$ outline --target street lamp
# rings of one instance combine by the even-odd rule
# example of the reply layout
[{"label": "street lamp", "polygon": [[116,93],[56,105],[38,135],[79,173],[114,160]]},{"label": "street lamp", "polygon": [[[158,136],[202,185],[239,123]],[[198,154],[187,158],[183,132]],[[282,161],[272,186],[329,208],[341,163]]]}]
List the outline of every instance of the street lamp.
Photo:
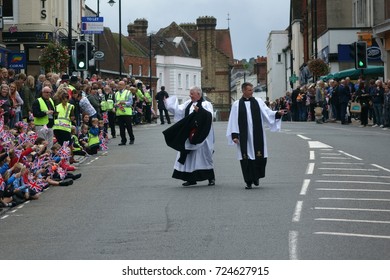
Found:
[{"label": "street lamp", "polygon": [[[121,39],[122,41],[121,34],[122,36],[121,31],[121,0],[119,0],[119,77],[123,76],[122,75],[122,44]],[[111,0],[107,3],[111,6],[113,6],[116,2],[113,0]]]}]

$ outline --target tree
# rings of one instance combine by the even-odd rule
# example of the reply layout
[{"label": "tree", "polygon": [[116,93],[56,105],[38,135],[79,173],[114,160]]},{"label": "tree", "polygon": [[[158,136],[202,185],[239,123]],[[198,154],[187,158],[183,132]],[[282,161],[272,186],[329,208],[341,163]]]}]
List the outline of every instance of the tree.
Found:
[{"label": "tree", "polygon": [[57,73],[66,72],[69,62],[70,56],[67,47],[55,42],[50,42],[42,51],[40,58],[39,56],[39,61],[40,65],[44,68],[46,73],[49,72],[53,72]]},{"label": "tree", "polygon": [[319,76],[327,75],[329,73],[330,69],[327,63],[326,63],[321,59],[313,59],[308,62],[308,67],[310,71],[313,75],[314,76],[318,77]]}]

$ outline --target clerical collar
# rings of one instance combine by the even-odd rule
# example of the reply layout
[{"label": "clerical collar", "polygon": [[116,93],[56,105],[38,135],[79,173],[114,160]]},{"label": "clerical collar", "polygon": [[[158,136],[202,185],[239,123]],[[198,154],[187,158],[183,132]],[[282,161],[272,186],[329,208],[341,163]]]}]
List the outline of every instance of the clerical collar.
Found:
[{"label": "clerical collar", "polygon": [[248,98],[242,97],[244,101],[249,101],[253,98],[252,97]]}]

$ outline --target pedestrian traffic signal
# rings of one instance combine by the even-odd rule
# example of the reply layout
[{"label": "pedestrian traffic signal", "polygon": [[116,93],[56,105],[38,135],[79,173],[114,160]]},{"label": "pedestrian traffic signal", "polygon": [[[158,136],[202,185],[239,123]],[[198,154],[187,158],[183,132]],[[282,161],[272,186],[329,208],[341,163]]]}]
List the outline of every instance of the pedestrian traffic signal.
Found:
[{"label": "pedestrian traffic signal", "polygon": [[75,69],[78,71],[84,71],[88,70],[89,63],[88,50],[88,42],[84,41],[77,41],[75,45],[75,52],[76,62]]},{"label": "pedestrian traffic signal", "polygon": [[363,41],[360,41],[356,43],[356,69],[363,69],[367,68],[367,42]]}]

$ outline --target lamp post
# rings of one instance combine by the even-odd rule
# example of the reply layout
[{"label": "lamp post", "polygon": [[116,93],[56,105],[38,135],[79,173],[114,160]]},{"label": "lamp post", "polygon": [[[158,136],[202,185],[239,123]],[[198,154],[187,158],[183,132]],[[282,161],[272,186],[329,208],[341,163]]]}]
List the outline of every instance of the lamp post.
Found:
[{"label": "lamp post", "polygon": [[150,92],[152,95],[152,34],[150,34],[149,37],[149,80]]},{"label": "lamp post", "polygon": [[[119,34],[119,77],[123,76],[122,75],[122,44],[121,39],[122,41],[121,34],[121,0],[119,0]],[[107,3],[111,6],[113,6],[116,2],[113,0],[111,0]]]}]

